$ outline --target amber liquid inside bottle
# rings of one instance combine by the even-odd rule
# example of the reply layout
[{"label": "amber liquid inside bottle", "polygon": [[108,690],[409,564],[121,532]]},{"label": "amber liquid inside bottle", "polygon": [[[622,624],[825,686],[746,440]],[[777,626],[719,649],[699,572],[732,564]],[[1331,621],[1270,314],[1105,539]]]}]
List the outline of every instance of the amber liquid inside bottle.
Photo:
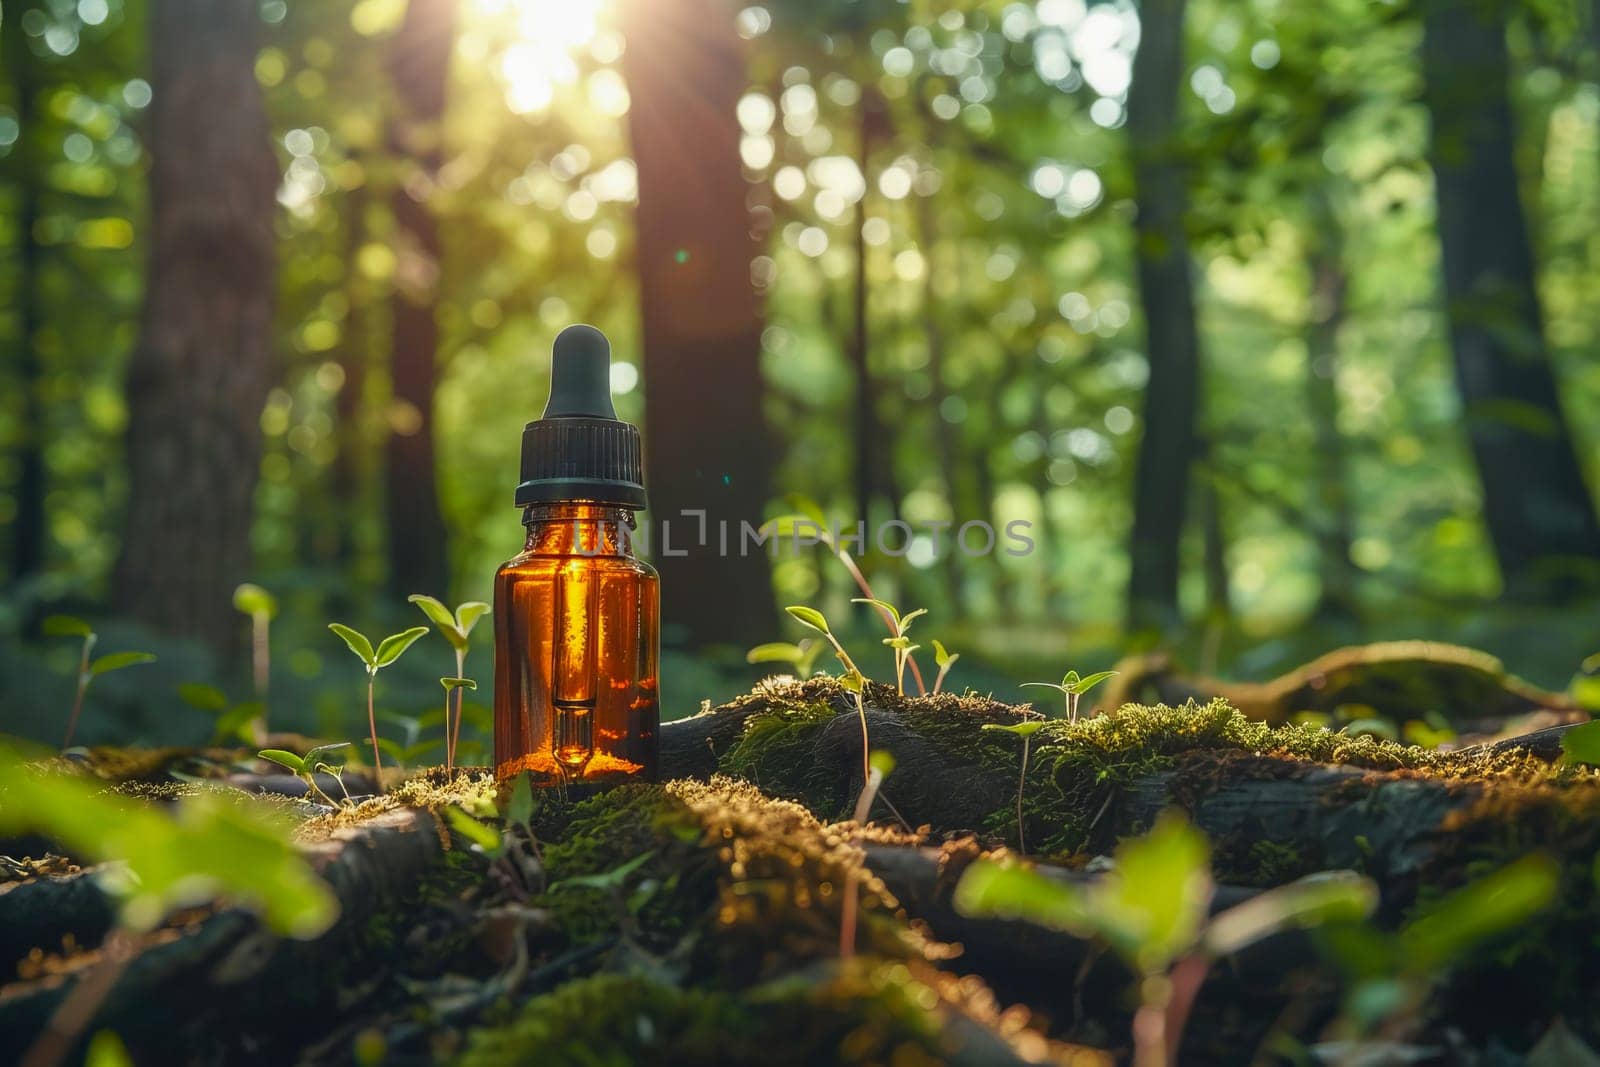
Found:
[{"label": "amber liquid inside bottle", "polygon": [[659,701],[657,682],[659,579],[653,568],[630,552],[631,512],[624,508],[582,503],[536,505],[525,510],[527,540],[523,551],[500,568],[495,579],[494,608],[496,642],[494,744],[497,778],[530,771],[536,785],[583,786],[655,780],[658,760]]}]

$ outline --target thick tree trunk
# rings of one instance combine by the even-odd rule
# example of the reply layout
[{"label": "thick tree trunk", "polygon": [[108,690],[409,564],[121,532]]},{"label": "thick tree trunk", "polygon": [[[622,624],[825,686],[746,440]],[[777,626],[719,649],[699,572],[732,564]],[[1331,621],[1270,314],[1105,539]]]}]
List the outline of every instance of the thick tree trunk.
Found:
[{"label": "thick tree trunk", "polygon": [[4,163],[11,188],[17,257],[12,303],[17,318],[14,339],[14,385],[20,402],[16,480],[13,492],[15,508],[10,547],[10,577],[13,582],[35,573],[44,566],[47,535],[44,407],[41,392],[42,367],[36,337],[40,324],[40,290],[41,250],[34,233],[39,214],[39,168],[35,145],[38,140],[36,105],[40,64],[30,47],[20,21],[28,7],[17,0],[0,12],[0,54],[12,78],[11,108],[20,133]]},{"label": "thick tree trunk", "polygon": [[112,587],[116,610],[168,631],[190,634],[223,646],[236,629],[230,593],[249,571],[252,506],[261,455],[260,415],[271,380],[274,279],[274,192],[279,176],[254,67],[260,23],[254,6],[189,0],[160,0],[151,6],[150,213],[147,283],[139,340],[129,369],[127,453],[130,487],[120,558]]},{"label": "thick tree trunk", "polygon": [[[759,524],[767,501],[775,447],[763,417],[760,357],[761,310],[749,274],[756,250],[746,212],[747,183],[742,177],[735,106],[748,81],[731,9],[713,0],[635,0],[621,21],[629,36],[623,64],[632,99],[629,126],[638,173],[637,256],[642,315],[649,491],[655,524],[670,523],[673,554],[658,546],[656,562],[662,576],[664,631],[693,643],[748,644],[775,630],[776,608],[763,549],[740,553],[739,523]],[[718,522],[728,522],[728,550],[720,550]],[[693,512],[705,512],[706,544],[697,544],[701,527]]]},{"label": "thick tree trunk", "polygon": [[1313,194],[1315,209],[1309,264],[1311,290],[1307,328],[1308,360],[1305,395],[1313,433],[1316,470],[1313,486],[1318,507],[1314,509],[1321,586],[1317,615],[1349,618],[1355,615],[1354,573],[1350,559],[1353,519],[1346,479],[1343,438],[1338,427],[1339,333],[1345,319],[1348,278],[1344,264],[1341,224],[1325,190]]},{"label": "thick tree trunk", "polygon": [[1184,227],[1186,175],[1177,144],[1178,87],[1182,79],[1185,0],[1150,0],[1141,8],[1141,35],[1128,102],[1128,129],[1133,155],[1137,209],[1137,271],[1146,327],[1149,379],[1146,393],[1143,435],[1135,474],[1134,515],[1130,546],[1129,622],[1132,627],[1162,626],[1178,621],[1179,550],[1189,494],[1190,468],[1194,450],[1200,357],[1189,251]]},{"label": "thick tree trunk", "polygon": [[437,489],[434,406],[438,339],[436,312],[440,287],[442,249],[438,226],[428,204],[443,160],[443,124],[457,7],[456,0],[410,0],[402,25],[390,43],[388,65],[397,108],[389,123],[390,153],[404,162],[403,175],[390,196],[398,264],[392,306],[391,373],[394,415],[385,456],[389,542],[389,586],[396,595],[425,592],[443,595],[450,591],[445,527]]},{"label": "thick tree trunk", "polygon": [[1485,519],[1507,594],[1514,597],[1568,597],[1600,587],[1600,521],[1577,459],[1546,346],[1529,233],[1514,166],[1515,137],[1507,84],[1506,5],[1498,0],[1464,5],[1431,0],[1424,5],[1423,63],[1426,101],[1432,116],[1431,156],[1436,179],[1445,299],[1455,357],[1456,379],[1483,491]]}]

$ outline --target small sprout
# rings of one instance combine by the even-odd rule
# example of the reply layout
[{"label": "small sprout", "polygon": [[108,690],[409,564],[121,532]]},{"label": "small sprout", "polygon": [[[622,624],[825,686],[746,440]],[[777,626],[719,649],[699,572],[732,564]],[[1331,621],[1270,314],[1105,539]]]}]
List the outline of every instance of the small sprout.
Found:
[{"label": "small sprout", "polygon": [[[455,653],[457,678],[464,675],[470,634],[479,620],[492,609],[489,604],[478,601],[467,601],[458,606],[453,613],[439,599],[423,594],[413,594],[407,599],[418,606],[450,644]],[[445,722],[446,738],[446,769],[452,770],[457,760],[464,693],[456,692],[453,722],[448,714]]]},{"label": "small sprout", "polygon": [[1016,805],[1018,837],[1018,853],[1025,853],[1023,801],[1029,755],[1029,746],[1032,735],[1045,725],[1045,720],[1026,720],[1013,724],[1003,724],[991,723],[983,725],[982,730],[1010,733],[1022,738],[1022,751]]},{"label": "small sprout", "polygon": [[1069,670],[1059,684],[1039,682],[1022,683],[1023,687],[1042,687],[1055,689],[1064,694],[1066,715],[1069,722],[1077,722],[1079,701],[1082,695],[1106,680],[1117,675],[1117,671],[1103,671],[1081,678],[1075,670]]},{"label": "small sprout", "polygon": [[329,623],[329,629],[342,639],[354,654],[363,661],[367,670],[367,700],[371,743],[378,791],[383,793],[381,753],[377,732],[374,705],[375,678],[379,670],[395,662],[414,642],[427,633],[427,627],[415,627],[385,638],[375,650],[367,637],[352,628],[339,623]]},{"label": "small sprout", "polygon": [[235,589],[232,603],[236,609],[250,618],[252,633],[252,666],[255,695],[262,702],[260,732],[264,737],[267,727],[266,705],[270,676],[270,624],[278,613],[278,604],[275,597],[259,585],[244,582]]},{"label": "small sprout", "polygon": [[[443,677],[439,680],[445,691],[444,715],[447,732],[446,737],[446,771],[453,769],[455,754],[455,746],[449,729],[452,697],[456,700],[458,709],[466,689],[477,690],[477,684],[474,680],[462,677]],[[456,715],[457,729],[459,728],[459,710]]]},{"label": "small sprout", "polygon": [[522,771],[514,780],[506,814],[507,820],[512,825],[520,826],[531,833],[534,813],[534,800],[530,780],[530,772]]},{"label": "small sprout", "polygon": [[891,626],[892,636],[884,639],[882,643],[893,648],[897,691],[904,696],[904,674],[907,661],[919,646],[912,643],[907,635],[911,622],[926,613],[926,609],[917,609],[902,616],[894,605],[886,601],[870,597],[853,598],[852,602],[872,605],[885,615]]},{"label": "small sprout", "polygon": [[803,605],[785,607],[786,612],[801,623],[831,638],[831,631],[825,617],[820,611]]},{"label": "small sprout", "polygon": [[256,700],[233,705],[221,690],[211,685],[196,683],[183,683],[178,686],[178,695],[188,706],[213,716],[215,723],[211,744],[223,745],[238,741],[250,743],[255,735],[250,725],[263,713],[263,705]]},{"label": "small sprout", "polygon": [[949,653],[940,641],[936,639],[932,643],[935,654],[935,662],[939,669],[932,691],[935,695],[941,691],[942,685],[950,669],[961,656]]},{"label": "small sprout", "polygon": [[815,661],[826,646],[823,642],[808,637],[797,643],[776,642],[759,645],[747,651],[746,661],[752,664],[772,662],[791,664],[797,677],[804,679],[810,677],[814,670]]},{"label": "small sprout", "polygon": [[820,611],[803,605],[786,607],[787,613],[803,624],[823,634],[835,650],[836,655],[846,669],[846,673],[840,678],[840,684],[854,695],[860,721],[862,738],[863,783],[870,777],[868,727],[863,698],[866,680],[842,645],[832,633],[825,618]]},{"label": "small sprout", "polygon": [[263,749],[258,752],[258,757],[278,764],[290,770],[302,779],[308,787],[308,797],[314,795],[330,806],[339,807],[338,803],[331,798],[320,788],[315,779],[316,773],[328,773],[338,779],[343,790],[342,772],[343,764],[330,764],[325,757],[334,751],[348,747],[349,741],[314,747],[303,756],[281,749]]},{"label": "small sprout", "polygon": [[[895,760],[889,752],[880,750],[870,753],[868,760],[869,771],[854,811],[854,821],[859,825],[864,825],[869,817],[871,808],[883,781],[894,770]],[[858,903],[857,883],[860,875],[854,866],[848,870],[841,910],[840,945],[839,953],[842,960],[853,957],[855,947]]]},{"label": "small sprout", "polygon": [[82,644],[75,697],[62,748],[70,747],[90,683],[96,677],[126,667],[155,661],[157,656],[142,652],[126,652],[114,653],[91,660],[90,655],[99,637],[86,621],[72,616],[55,615],[46,618],[41,627],[46,636],[81,638]]}]

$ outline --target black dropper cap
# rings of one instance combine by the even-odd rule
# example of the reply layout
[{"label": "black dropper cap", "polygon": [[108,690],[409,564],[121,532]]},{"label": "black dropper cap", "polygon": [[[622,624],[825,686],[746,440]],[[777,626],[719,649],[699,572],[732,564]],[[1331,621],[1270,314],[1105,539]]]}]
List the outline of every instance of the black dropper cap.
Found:
[{"label": "black dropper cap", "polygon": [[585,501],[637,509],[646,507],[639,429],[617,419],[610,395],[610,346],[603,334],[590,325],[567,326],[553,344],[550,397],[542,417],[525,425],[522,443],[521,480],[516,493],[516,506],[569,501]]}]

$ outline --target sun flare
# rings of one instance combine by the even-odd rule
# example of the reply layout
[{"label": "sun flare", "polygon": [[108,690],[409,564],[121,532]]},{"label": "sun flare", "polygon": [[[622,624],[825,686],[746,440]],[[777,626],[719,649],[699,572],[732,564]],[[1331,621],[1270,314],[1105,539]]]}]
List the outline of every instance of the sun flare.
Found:
[{"label": "sun flare", "polygon": [[488,18],[509,25],[515,39],[505,47],[499,61],[499,71],[506,84],[508,104],[519,113],[542,111],[550,105],[559,86],[575,84],[581,74],[575,54],[594,45],[600,33],[600,15],[604,0],[476,0],[480,12]]}]

